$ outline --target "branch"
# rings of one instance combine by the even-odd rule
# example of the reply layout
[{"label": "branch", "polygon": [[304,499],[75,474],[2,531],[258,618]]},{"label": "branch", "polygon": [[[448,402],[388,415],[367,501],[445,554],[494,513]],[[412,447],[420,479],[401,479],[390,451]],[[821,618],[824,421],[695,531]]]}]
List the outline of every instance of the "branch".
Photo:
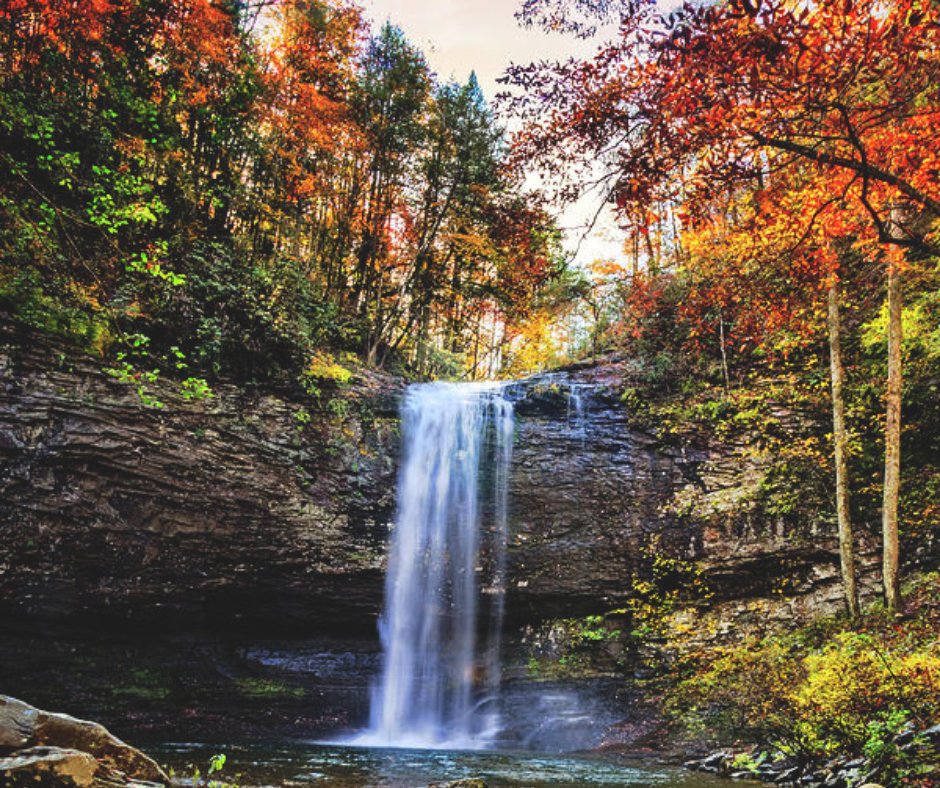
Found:
[{"label": "branch", "polygon": [[758,144],[793,153],[821,164],[827,164],[852,170],[867,178],[879,181],[896,188],[903,194],[919,204],[936,216],[940,216],[940,202],[919,190],[903,179],[875,165],[818,150],[810,146],[788,140],[774,139],[756,131],[751,130],[747,132]]}]

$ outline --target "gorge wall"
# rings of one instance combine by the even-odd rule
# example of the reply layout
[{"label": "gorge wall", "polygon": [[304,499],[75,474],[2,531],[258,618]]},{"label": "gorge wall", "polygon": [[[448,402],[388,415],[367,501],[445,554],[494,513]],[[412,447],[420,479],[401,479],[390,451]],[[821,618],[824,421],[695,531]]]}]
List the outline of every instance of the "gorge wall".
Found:
[{"label": "gorge wall", "polygon": [[336,627],[368,629],[381,598],[384,542],[394,505],[394,450],[397,443],[396,380],[374,376],[359,382],[344,400],[327,402],[223,384],[207,402],[186,402],[167,384],[153,388],[163,407],[142,407],[135,386],[116,381],[94,362],[6,326],[0,343],[0,616],[6,621],[63,626],[94,624],[138,627],[258,629],[281,633]]},{"label": "gorge wall", "polygon": [[[762,485],[774,464],[774,456],[752,451],[755,436],[744,434],[724,443],[709,436],[659,433],[636,418],[620,397],[626,374],[622,364],[611,363],[538,376],[515,386],[518,420],[512,491],[513,513],[510,534],[514,583],[507,608],[525,621],[594,613],[626,606],[635,594],[634,581],[652,580],[651,563],[660,554],[693,568],[706,592],[685,613],[688,620],[713,619],[712,627],[699,627],[701,638],[713,641],[800,621],[841,608],[838,545],[834,523],[812,511],[768,515],[762,499]],[[876,541],[860,527],[856,534],[862,593],[866,600],[873,598],[877,587]],[[570,402],[572,389],[580,399],[583,412],[578,416]],[[800,430],[794,415],[792,430]]]},{"label": "gorge wall", "polygon": [[[63,706],[55,692],[67,692],[85,707],[65,710],[97,715],[114,726],[140,713],[140,728],[149,724],[145,708],[167,701],[214,705],[233,681],[243,702],[317,730],[356,725],[365,713],[368,680],[377,666],[375,624],[382,602],[385,542],[394,513],[400,380],[364,372],[342,389],[312,397],[299,389],[219,384],[208,402],[186,402],[167,383],[152,389],[163,408],[144,408],[134,386],[114,380],[95,361],[5,322],[0,327],[0,614],[7,636],[0,648],[4,691],[39,704]],[[696,564],[711,594],[684,613],[702,637],[715,639],[832,609],[839,605],[837,546],[831,527],[798,518],[767,518],[752,496],[764,471],[737,446],[668,438],[640,427],[618,395],[622,371],[610,365],[542,376],[513,385],[517,427],[510,496],[508,638],[520,660],[527,651],[522,641],[544,621],[603,613],[626,605],[656,551]],[[133,651],[138,673],[115,674],[112,667]],[[870,589],[875,579],[863,539],[863,584]],[[64,677],[57,686],[47,682],[52,673]]]}]

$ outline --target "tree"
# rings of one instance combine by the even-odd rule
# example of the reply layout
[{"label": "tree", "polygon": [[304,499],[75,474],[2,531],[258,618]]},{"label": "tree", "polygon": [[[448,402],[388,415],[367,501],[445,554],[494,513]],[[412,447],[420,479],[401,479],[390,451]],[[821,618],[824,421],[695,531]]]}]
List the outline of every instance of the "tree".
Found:
[{"label": "tree", "polygon": [[[707,210],[723,195],[747,188],[763,190],[787,173],[808,173],[821,200],[804,228],[807,234],[818,224],[835,238],[860,215],[868,218],[856,242],[935,251],[928,228],[940,217],[940,172],[937,141],[940,116],[940,8],[930,1],[830,0],[811,5],[734,0],[701,6],[687,5],[665,17],[650,3],[604,3],[603,9],[619,11],[619,35],[588,61],[514,68],[508,80],[526,91],[511,102],[528,122],[517,141],[517,156],[540,160],[549,171],[559,171],[559,151],[603,164],[610,197],[624,214],[661,202],[684,202],[690,224],[707,219]],[[553,18],[576,3],[531,0],[524,11]],[[891,206],[902,197],[916,216],[902,225],[904,233],[892,232]],[[886,472],[886,525],[897,496],[891,470]],[[898,604],[893,591],[885,590],[889,606]],[[886,551],[891,549],[891,533],[886,533]]]},{"label": "tree", "polygon": [[830,275],[827,297],[827,323],[830,357],[830,374],[833,420],[833,438],[836,488],[835,499],[839,535],[841,575],[843,582],[843,592],[847,611],[852,618],[860,613],[855,571],[855,554],[851,521],[848,464],[848,435],[845,416],[845,406],[843,390],[844,370],[841,346],[841,323],[839,271],[833,268]]},{"label": "tree", "polygon": [[[883,574],[886,608],[895,613],[900,605],[898,507],[900,480],[901,401],[902,329],[901,276],[904,259],[900,244],[893,252],[888,263],[887,282],[888,310],[888,373],[886,402],[884,500],[883,505]],[[900,205],[895,204],[892,208],[890,235],[902,244],[907,235],[904,228],[904,211]]]},{"label": "tree", "polygon": [[[121,353],[123,377],[179,371],[191,364],[253,378],[290,373],[302,383],[325,350],[359,350],[371,363],[398,363],[422,375],[458,374],[468,347],[499,346],[507,311],[498,286],[504,260],[517,252],[498,243],[502,207],[519,197],[521,185],[502,173],[501,134],[474,78],[465,85],[437,84],[421,52],[390,24],[369,38],[360,9],[344,0],[162,0],[155,2],[0,0],[0,301],[29,323],[65,334],[104,355]],[[535,236],[510,237],[530,250]]]}]

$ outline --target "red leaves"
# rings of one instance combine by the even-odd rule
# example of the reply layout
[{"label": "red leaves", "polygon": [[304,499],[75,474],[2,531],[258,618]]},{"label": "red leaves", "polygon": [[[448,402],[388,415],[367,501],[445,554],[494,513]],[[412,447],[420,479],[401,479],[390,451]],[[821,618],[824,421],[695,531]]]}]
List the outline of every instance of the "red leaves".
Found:
[{"label": "red leaves", "polygon": [[[615,80],[596,81],[610,70],[581,68],[555,70],[544,91],[533,96],[550,108],[541,115],[541,126],[527,131],[526,151],[552,169],[551,154],[565,150],[565,167],[571,170],[570,151],[583,150],[586,156],[600,158],[613,146],[621,171],[615,198],[618,209],[625,214],[683,186],[688,199],[707,200],[741,184],[742,178],[778,167],[801,169],[807,160],[823,165],[817,174],[821,183],[863,177],[868,201],[876,207],[890,201],[896,189],[936,214],[940,208],[940,157],[935,128],[940,105],[940,6],[918,0],[829,0],[794,11],[784,0],[737,0],[729,6],[711,6],[704,11],[682,10],[665,19],[651,11],[638,13],[623,27]],[[615,46],[604,49],[606,69]],[[859,200],[849,210],[866,213]],[[849,190],[848,198],[861,198],[858,190]]]}]

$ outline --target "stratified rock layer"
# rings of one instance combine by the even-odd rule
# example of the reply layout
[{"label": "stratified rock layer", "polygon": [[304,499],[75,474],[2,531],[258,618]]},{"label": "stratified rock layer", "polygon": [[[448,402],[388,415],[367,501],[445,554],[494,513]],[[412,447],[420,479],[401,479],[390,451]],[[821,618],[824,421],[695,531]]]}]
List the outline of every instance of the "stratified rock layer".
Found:
[{"label": "stratified rock layer", "polygon": [[[316,732],[362,724],[377,660],[376,620],[382,606],[386,541],[394,517],[400,380],[363,372],[348,385],[311,394],[290,385],[259,387],[220,382],[209,402],[186,402],[169,383],[150,387],[162,407],[144,407],[134,385],[118,381],[93,360],[0,320],[0,617],[7,635],[0,644],[0,674],[8,677],[7,691],[48,687],[42,676],[87,676],[136,649],[143,666],[136,676],[121,665],[110,687],[86,689],[85,697],[98,716],[133,706],[145,729],[156,713],[142,707],[186,703],[204,687],[214,689],[192,716],[247,719],[231,710],[241,704],[255,704],[262,723],[270,715]],[[620,398],[624,370],[603,365],[531,378],[509,387],[518,414],[510,497],[506,654],[509,677],[522,678],[534,647],[552,658],[551,644],[538,643],[544,622],[628,608],[637,581],[648,579],[652,556],[661,554],[695,566],[710,594],[675,616],[675,623],[702,640],[727,640],[839,608],[838,553],[832,526],[803,515],[770,518],[756,501],[769,466],[742,445],[717,442],[707,436],[665,436],[634,418]],[[872,544],[859,532],[861,584],[869,595],[873,586]],[[51,704],[81,684],[63,679],[63,687],[32,698]],[[56,664],[24,660],[37,647]],[[72,653],[85,655],[85,664],[62,669]],[[69,636],[86,645],[62,643]]]},{"label": "stratified rock layer", "polygon": [[314,398],[219,384],[211,401],[187,403],[167,384],[151,390],[164,407],[143,407],[135,387],[115,380],[90,359],[72,355],[7,326],[0,338],[0,619],[10,622],[48,622],[56,627],[86,624],[221,630],[234,628],[300,634],[336,627],[372,632],[382,593],[384,542],[392,515],[395,472],[392,456],[397,446],[396,381],[375,377],[350,388],[343,399],[322,403]]},{"label": "stratified rock layer", "polygon": [[[637,580],[651,580],[651,564],[658,554],[695,569],[708,593],[683,613],[704,639],[730,639],[837,610],[842,606],[837,541],[832,524],[822,524],[815,515],[768,516],[760,504],[760,488],[773,461],[750,450],[749,436],[741,436],[741,444],[722,443],[699,436],[659,436],[655,429],[641,427],[619,397],[624,372],[611,365],[537,376],[512,388],[519,414],[512,481],[511,553],[512,583],[507,610],[519,625],[544,619],[600,613],[628,606]],[[868,600],[874,591],[874,543],[860,528],[857,537],[862,592]],[[794,417],[793,431],[801,428]]]}]

